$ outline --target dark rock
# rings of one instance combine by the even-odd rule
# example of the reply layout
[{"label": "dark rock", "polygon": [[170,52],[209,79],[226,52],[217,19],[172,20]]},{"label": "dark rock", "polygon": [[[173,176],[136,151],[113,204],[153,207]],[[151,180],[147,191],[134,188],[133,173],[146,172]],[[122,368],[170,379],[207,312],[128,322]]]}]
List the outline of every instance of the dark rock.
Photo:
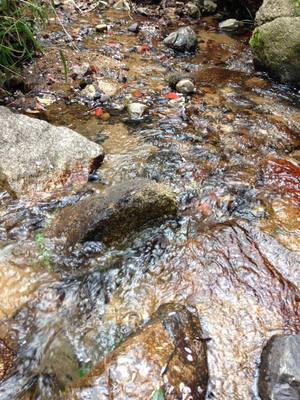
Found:
[{"label": "dark rock", "polygon": [[261,361],[259,376],[259,393],[262,399],[263,400],[300,400],[300,335],[287,335],[285,336],[273,336],[269,341],[263,351]]},{"label": "dark rock", "polygon": [[197,38],[196,34],[191,27],[181,27],[176,31],[167,36],[164,40],[164,44],[168,47],[169,47],[177,51],[183,52],[186,51],[192,51],[196,49],[197,45]]},{"label": "dark rock", "polygon": [[67,207],[57,214],[46,233],[50,237],[63,237],[71,245],[81,241],[91,240],[100,238],[106,241],[122,238],[126,233],[139,228],[147,222],[168,215],[172,215],[176,213],[177,206],[174,194],[166,187],[149,180],[140,178],[134,180],[126,181],[115,186],[110,189],[104,194],[95,194],[73,205]]},{"label": "dark rock", "polygon": [[103,158],[102,147],[90,141],[79,134],[65,127],[56,127],[44,121],[13,113],[5,107],[0,107],[0,121],[1,125],[0,138],[0,187],[17,196],[24,194],[37,196],[37,192],[52,191],[69,185],[81,186],[88,181],[89,172],[97,168]]},{"label": "dark rock", "polygon": [[179,305],[165,304],[159,308],[149,323],[126,340],[118,348],[103,359],[90,374],[78,383],[78,389],[74,388],[68,395],[68,399],[102,398],[107,392],[115,399],[151,399],[154,391],[160,392],[162,397],[169,400],[186,399],[193,399],[204,400],[207,387],[208,374],[206,341],[202,337],[202,331],[198,318],[183,306]]},{"label": "dark rock", "polygon": [[192,18],[199,18],[201,15],[200,9],[196,4],[192,2],[189,2],[185,5],[184,10],[185,14]]}]

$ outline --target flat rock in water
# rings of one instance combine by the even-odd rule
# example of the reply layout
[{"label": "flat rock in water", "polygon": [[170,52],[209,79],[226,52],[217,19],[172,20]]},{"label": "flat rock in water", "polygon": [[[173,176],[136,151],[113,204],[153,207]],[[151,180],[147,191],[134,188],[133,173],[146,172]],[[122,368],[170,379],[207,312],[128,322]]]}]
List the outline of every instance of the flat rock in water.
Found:
[{"label": "flat rock in water", "polygon": [[177,51],[183,52],[186,51],[192,51],[196,49],[197,45],[197,38],[196,34],[191,27],[182,27],[177,30],[177,31],[173,32],[164,39],[164,43],[166,46],[171,48]]},{"label": "flat rock in water", "polygon": [[273,336],[264,349],[262,355],[259,376],[259,393],[262,399],[263,400],[300,400],[300,335],[286,335],[284,336]]},{"label": "flat rock in water", "polygon": [[95,194],[73,205],[67,207],[57,214],[46,233],[48,237],[64,238],[70,246],[78,242],[97,239],[110,240],[122,238],[129,232],[140,227],[149,221],[162,217],[175,214],[177,209],[176,199],[173,193],[166,187],[162,185],[146,179],[139,178],[132,180],[126,181],[116,185],[110,189],[104,194]]},{"label": "flat rock in water", "polygon": [[206,350],[206,342],[202,338],[202,330],[197,317],[189,312],[185,307],[179,305],[165,304],[159,308],[149,323],[126,340],[114,351],[105,357],[91,373],[79,382],[79,389],[73,389],[66,398],[79,400],[88,399],[107,399],[105,398],[138,400],[145,399],[154,399],[154,392],[157,399],[175,400],[180,399],[194,399],[203,400],[207,389],[208,373]]},{"label": "flat rock in water", "polygon": [[90,141],[71,129],[64,127],[56,127],[46,122],[15,113],[4,107],[0,107],[0,122],[1,126],[0,137],[0,189],[8,191],[18,197],[22,195],[35,195],[39,192],[54,191],[63,187],[73,185],[79,187],[88,181],[89,172],[99,165],[103,158],[103,151],[102,147]]}]

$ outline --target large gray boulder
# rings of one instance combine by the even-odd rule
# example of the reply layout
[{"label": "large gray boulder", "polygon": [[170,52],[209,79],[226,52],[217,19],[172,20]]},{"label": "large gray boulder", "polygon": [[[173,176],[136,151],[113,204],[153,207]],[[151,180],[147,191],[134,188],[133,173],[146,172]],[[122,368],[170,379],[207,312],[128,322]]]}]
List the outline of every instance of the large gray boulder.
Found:
[{"label": "large gray boulder", "polygon": [[65,186],[73,185],[80,186],[87,181],[89,172],[97,167],[103,159],[103,152],[102,147],[90,141],[79,134],[66,127],[56,127],[46,122],[15,113],[4,107],[0,107],[0,190],[6,190],[18,197],[22,195],[36,196],[38,192],[54,191]]},{"label": "large gray boulder", "polygon": [[269,72],[271,76],[283,82],[300,85],[300,3],[296,0],[265,0],[258,12],[256,18],[256,28],[253,33],[250,43],[253,52],[256,65],[260,68]]},{"label": "large gray boulder", "polygon": [[263,24],[274,20],[281,17],[295,17],[300,16],[300,3],[297,2],[297,0],[264,0],[263,4],[259,9],[256,15],[255,22],[257,26],[261,26]]},{"label": "large gray boulder", "polygon": [[300,335],[286,335],[284,336],[273,336],[269,341],[263,351],[262,356],[259,374],[259,393],[262,399],[263,400],[300,400]]},{"label": "large gray boulder", "polygon": [[104,193],[94,194],[84,199],[73,205],[68,206],[59,212],[52,221],[45,235],[52,238],[64,238],[68,245],[72,245],[78,242],[89,240],[99,239],[107,241],[118,240],[133,230],[139,228],[147,222],[169,215],[175,214],[177,210],[176,198],[173,192],[162,184],[158,184],[148,179],[137,178],[132,180],[126,181],[116,185],[109,189]]}]

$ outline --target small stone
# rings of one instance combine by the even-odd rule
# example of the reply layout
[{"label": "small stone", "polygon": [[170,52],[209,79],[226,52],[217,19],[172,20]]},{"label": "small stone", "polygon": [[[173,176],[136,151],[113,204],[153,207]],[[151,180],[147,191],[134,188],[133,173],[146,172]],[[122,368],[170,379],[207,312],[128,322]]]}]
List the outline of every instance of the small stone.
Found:
[{"label": "small stone", "polygon": [[217,5],[214,1],[210,0],[204,0],[203,4],[202,9],[203,14],[210,15],[215,13],[217,9]]},{"label": "small stone", "polygon": [[192,2],[188,2],[185,6],[185,9],[184,9],[187,15],[192,18],[199,18],[201,15],[200,10],[196,4]]},{"label": "small stone", "polygon": [[72,74],[72,75],[74,78],[81,77],[87,73],[90,67],[89,63],[85,62],[81,65],[74,65],[71,70]]},{"label": "small stone", "polygon": [[242,25],[243,24],[239,21],[235,19],[228,19],[224,21],[222,21],[219,25],[219,29],[223,31],[231,32],[235,32],[239,31]]},{"label": "small stone", "polygon": [[96,27],[96,31],[102,33],[100,32],[104,32],[108,30],[108,26],[105,24],[98,24]]},{"label": "small stone", "polygon": [[143,16],[148,16],[149,14],[149,10],[145,7],[138,7],[136,11],[137,11],[137,13]]},{"label": "small stone", "polygon": [[114,9],[122,11],[129,11],[130,9],[129,3],[125,0],[118,0],[113,6]]},{"label": "small stone", "polygon": [[166,46],[171,48],[177,51],[183,51],[181,52],[194,50],[197,46],[197,38],[196,34],[191,27],[182,27],[177,30],[177,31],[173,32],[165,38],[163,42]]},{"label": "small stone", "polygon": [[101,80],[97,82],[97,88],[106,95],[110,97],[115,95],[116,94],[118,89],[117,85],[114,84],[110,82],[102,80]]},{"label": "small stone", "polygon": [[182,80],[181,80],[177,83],[176,88],[177,91],[183,94],[190,94],[195,92],[195,90],[196,90],[194,85],[193,82],[188,79],[184,79]]},{"label": "small stone", "polygon": [[81,92],[82,96],[89,100],[93,100],[96,97],[97,93],[95,86],[91,84],[88,84]]},{"label": "small stone", "polygon": [[100,118],[102,119],[100,120],[107,121],[110,119],[110,114],[106,112],[102,114]]},{"label": "small stone", "polygon": [[129,113],[131,119],[141,119],[146,109],[146,106],[142,103],[129,103],[127,107],[127,109]]},{"label": "small stone", "polygon": [[139,29],[139,24],[137,23],[135,23],[133,24],[128,27],[128,31],[132,32],[133,33],[138,33],[140,28]]}]

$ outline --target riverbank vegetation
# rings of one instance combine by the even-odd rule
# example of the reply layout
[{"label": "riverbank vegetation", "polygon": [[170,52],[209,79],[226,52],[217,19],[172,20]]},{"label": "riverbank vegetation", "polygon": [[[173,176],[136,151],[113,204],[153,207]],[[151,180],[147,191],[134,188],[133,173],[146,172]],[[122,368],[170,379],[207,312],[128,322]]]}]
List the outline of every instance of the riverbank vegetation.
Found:
[{"label": "riverbank vegetation", "polygon": [[47,12],[47,8],[45,3],[39,0],[25,1],[27,0],[1,0],[0,5],[0,84],[4,82],[8,75],[15,73],[22,62],[32,59],[33,55],[37,52],[42,50],[35,36],[37,27],[46,22]]}]

